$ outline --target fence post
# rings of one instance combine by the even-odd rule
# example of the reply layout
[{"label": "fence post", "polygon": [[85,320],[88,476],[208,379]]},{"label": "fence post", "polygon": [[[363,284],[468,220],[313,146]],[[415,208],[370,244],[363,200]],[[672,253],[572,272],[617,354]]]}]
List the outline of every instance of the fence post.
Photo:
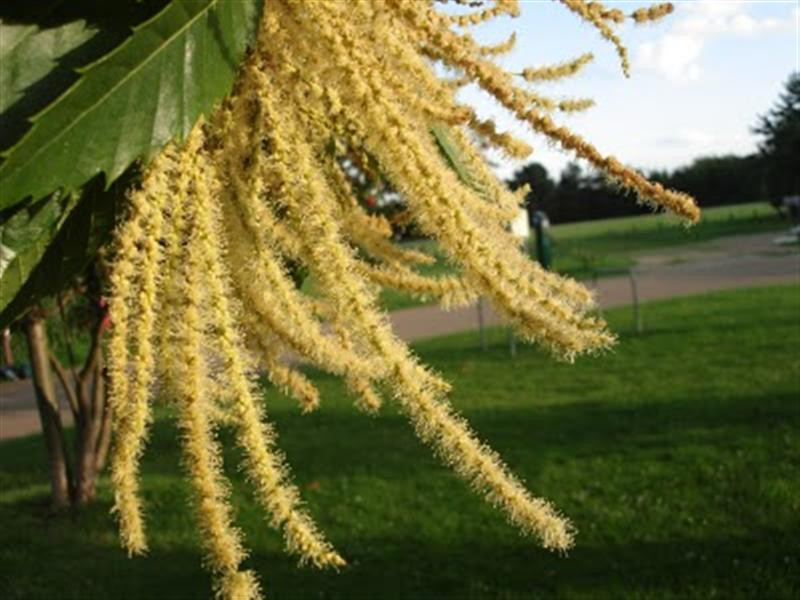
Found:
[{"label": "fence post", "polygon": [[508,332],[509,348],[510,354],[512,358],[516,358],[517,352],[516,342],[516,338],[514,333],[513,328],[509,327]]},{"label": "fence post", "polygon": [[642,334],[643,328],[641,314],[639,306],[638,293],[638,289],[635,274],[633,269],[629,269],[628,272],[631,288],[633,304],[634,322],[634,329],[637,334]]},{"label": "fence post", "polygon": [[485,328],[484,320],[483,305],[483,299],[479,297],[477,305],[478,319],[480,340],[481,350],[486,352],[487,348],[487,344]]}]

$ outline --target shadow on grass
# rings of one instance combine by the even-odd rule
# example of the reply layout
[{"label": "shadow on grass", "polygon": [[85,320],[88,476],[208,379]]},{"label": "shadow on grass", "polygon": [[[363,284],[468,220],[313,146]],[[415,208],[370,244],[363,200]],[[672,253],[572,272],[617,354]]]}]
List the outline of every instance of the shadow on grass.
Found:
[{"label": "shadow on grass", "polygon": [[[235,481],[233,499],[251,556],[248,563],[260,573],[270,599],[443,598],[521,599],[538,598],[793,598],[799,592],[797,539],[800,532],[800,412],[797,359],[797,288],[703,298],[701,310],[679,300],[652,312],[653,331],[627,341],[617,352],[570,367],[547,361],[527,347],[513,363],[499,346],[487,353],[463,349],[464,336],[419,345],[421,355],[456,383],[453,399],[479,434],[497,450],[532,491],[553,501],[579,528],[578,544],[567,559],[546,553],[522,537],[442,466],[415,438],[405,418],[389,405],[378,418],[356,413],[332,379],[311,373],[324,394],[321,412],[301,417],[295,405],[270,393],[265,403],[310,511],[351,565],[337,575],[297,568],[282,552],[280,538],[268,527],[235,466],[239,460],[230,432],[222,432],[227,471]],[[107,480],[102,481],[98,504],[72,517],[46,517],[46,468],[39,437],[3,442],[0,463],[0,598],[209,598],[185,480],[178,463],[178,433],[167,420],[156,421],[143,465],[143,485],[151,542],[150,556],[129,561],[118,545]]]},{"label": "shadow on grass", "polygon": [[[340,547],[350,564],[338,573],[299,568],[277,549],[256,548],[245,566],[258,571],[268,597],[278,599],[355,599],[394,598],[502,599],[583,597],[587,598],[656,597],[790,598],[797,592],[800,565],[791,533],[777,529],[752,530],[748,535],[656,540],[634,539],[628,542],[580,545],[565,558],[532,548],[527,541],[506,536],[461,537],[457,544],[432,542],[423,530],[389,537],[366,538],[353,536]],[[80,529],[94,526],[96,519],[92,516],[57,524],[62,533],[48,544],[49,533],[46,527],[35,544],[28,541],[16,553],[6,553],[0,591],[5,600],[58,598],[63,600],[183,598],[209,598],[210,578],[201,570],[199,550],[187,546],[154,547],[148,556],[129,560],[114,543],[101,543],[81,535]]]},{"label": "shadow on grass", "polygon": [[[745,446],[752,461],[768,449],[777,432],[798,428],[798,410],[790,393],[759,397],[741,397],[707,406],[698,398],[647,406],[609,407],[591,402],[510,410],[470,410],[468,417],[532,487],[552,490],[555,501],[588,531],[568,558],[553,556],[518,536],[439,465],[415,439],[401,416],[392,413],[377,419],[343,412],[307,417],[283,409],[275,414],[288,457],[301,467],[296,474],[313,510],[352,565],[337,575],[299,569],[282,554],[276,536],[265,527],[248,495],[242,492],[234,497],[254,553],[249,562],[261,575],[271,598],[422,598],[685,597],[721,594],[725,597],[790,597],[797,585],[796,520],[782,514],[771,528],[769,518],[737,525],[736,519],[751,514],[737,505],[758,503],[758,492],[744,488],[732,504],[711,499],[711,495],[731,496],[733,482],[710,480],[702,462],[706,452],[726,453]],[[0,505],[0,521],[15,524],[1,534],[3,568],[0,595],[5,598],[207,598],[210,580],[203,572],[185,490],[176,461],[176,431],[167,421],[155,423],[145,466],[145,493],[154,541],[150,556],[128,561],[117,543],[106,484],[97,505],[74,516],[47,517],[42,486]],[[44,463],[35,437],[7,443],[0,464],[6,486],[37,479],[30,467]],[[591,505],[635,501],[635,493],[665,481],[675,489],[647,497],[662,506],[628,506],[634,514],[620,519]],[[728,528],[688,525],[670,528],[669,519],[681,520],[705,504],[713,505],[711,518]],[[570,481],[559,488],[551,483],[561,470]],[[322,491],[308,491],[310,481],[322,482]],[[742,477],[741,469],[728,460],[735,479]],[[228,451],[228,463],[236,463],[235,451]],[[226,447],[233,446],[229,434],[222,435]]]},{"label": "shadow on grass", "polygon": [[[777,431],[800,426],[800,405],[794,392],[785,391],[763,396],[737,396],[711,402],[702,395],[687,397],[680,401],[619,405],[590,401],[559,405],[528,405],[513,409],[472,408],[464,413],[479,435],[499,450],[503,450],[534,467],[557,456],[566,459],[588,455],[622,454],[631,451],[709,444],[719,448],[735,448],[739,443],[730,433],[734,427],[739,435],[768,436]],[[318,414],[302,415],[284,409],[271,415],[280,435],[279,443],[292,463],[313,466],[313,470],[335,476],[368,471],[389,478],[402,477],[407,470],[416,471],[421,460],[428,466],[439,465],[413,434],[407,420],[390,407],[377,417],[341,410],[327,411],[323,408]],[[0,476],[10,482],[21,477],[43,482],[46,475],[44,447],[40,437],[33,436],[5,442],[0,462]],[[180,475],[177,460],[179,434],[172,423],[164,419],[155,423],[147,446],[145,464],[147,474]],[[235,439],[229,430],[222,430],[221,439],[226,451],[226,462],[236,464],[238,457]]]}]

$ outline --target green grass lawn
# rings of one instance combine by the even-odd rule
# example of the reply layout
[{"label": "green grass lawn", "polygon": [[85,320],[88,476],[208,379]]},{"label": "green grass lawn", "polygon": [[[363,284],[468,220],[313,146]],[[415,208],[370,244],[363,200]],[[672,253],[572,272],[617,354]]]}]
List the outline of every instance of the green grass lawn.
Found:
[{"label": "green grass lawn", "polygon": [[701,221],[692,227],[685,227],[678,218],[668,214],[658,214],[557,225],[551,229],[555,245],[555,268],[560,271],[586,277],[593,268],[609,269],[624,268],[634,265],[637,255],[711,240],[726,236],[767,232],[788,228],[788,222],[778,216],[774,208],[767,203],[750,203],[746,204],[716,207],[703,210]]},{"label": "green grass lawn", "polygon": [[[732,235],[760,233],[787,229],[789,225],[768,203],[749,203],[705,209],[700,223],[688,228],[676,217],[666,214],[656,214],[555,225],[549,230],[553,241],[555,270],[580,278],[593,277],[595,269],[610,271],[628,268],[634,264],[638,255],[681,247]],[[420,241],[413,244],[434,253],[439,260],[434,265],[422,267],[419,272],[431,275],[441,275],[455,272],[456,268],[449,264],[433,242]],[[381,297],[383,306],[390,311],[422,304],[421,300],[394,290],[384,290]]]},{"label": "green grass lawn", "polygon": [[[628,309],[607,313],[622,338],[616,351],[569,365],[554,362],[530,347],[520,347],[517,359],[509,359],[503,330],[493,330],[489,352],[480,352],[475,332],[419,343],[418,354],[454,382],[453,402],[535,493],[551,498],[578,527],[577,545],[567,557],[550,554],[520,535],[445,468],[414,438],[406,421],[388,406],[378,418],[356,413],[336,380],[312,371],[325,396],[320,412],[303,417],[292,403],[269,391],[267,405],[310,509],[350,564],[338,574],[299,568],[282,554],[279,537],[265,524],[235,470],[236,452],[226,457],[238,485],[234,497],[252,555],[247,563],[259,572],[269,599],[348,599],[709,598],[797,598],[800,585],[800,286],[789,286],[713,294],[645,305],[645,334],[631,335]],[[30,438],[0,443],[0,597],[7,599],[203,598],[210,596],[177,457],[175,429],[164,419],[157,421],[144,464],[144,492],[147,503],[151,550],[146,558],[128,560],[117,543],[108,485],[104,479],[98,505],[75,516],[49,517],[46,512],[46,475],[40,439]]]}]

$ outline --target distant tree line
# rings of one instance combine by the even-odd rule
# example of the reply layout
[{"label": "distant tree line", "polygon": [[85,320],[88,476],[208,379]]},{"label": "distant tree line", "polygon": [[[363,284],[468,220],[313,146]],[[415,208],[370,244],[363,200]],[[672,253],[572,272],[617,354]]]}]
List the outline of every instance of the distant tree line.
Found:
[{"label": "distant tree line", "polygon": [[[758,152],[747,156],[713,156],[697,158],[688,165],[669,171],[649,172],[648,177],[670,187],[684,191],[694,196],[702,207],[758,201],[768,201],[778,204],[784,196],[800,194],[800,78],[794,73],[789,79],[775,107],[765,115],[760,117],[754,131],[763,137]],[[624,200],[627,193],[595,171],[585,171],[576,163],[569,163],[556,182],[541,163],[532,162],[519,169],[508,183],[513,190],[527,183],[532,187],[527,204],[530,216],[537,210],[545,211],[553,223],[616,217],[650,212],[648,208]]]}]

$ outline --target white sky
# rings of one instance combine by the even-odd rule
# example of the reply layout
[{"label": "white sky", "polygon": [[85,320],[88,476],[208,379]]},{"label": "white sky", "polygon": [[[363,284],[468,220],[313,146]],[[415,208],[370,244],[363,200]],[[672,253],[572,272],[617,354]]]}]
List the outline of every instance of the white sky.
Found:
[{"label": "white sky", "polygon": [[[502,17],[472,30],[472,34],[481,43],[498,43],[517,30],[517,46],[513,53],[498,59],[503,67],[516,72],[527,66],[561,62],[590,50],[596,57],[577,77],[536,88],[557,97],[592,97],[597,105],[582,115],[553,115],[556,120],[588,138],[601,152],[614,154],[624,162],[643,169],[672,168],[689,162],[697,156],[713,154],[745,154],[755,150],[757,138],[750,132],[758,117],[772,106],[791,72],[800,65],[800,0],[674,0],[675,12],[657,23],[641,26],[626,24],[619,31],[631,55],[632,71],[630,80],[622,75],[614,47],[600,38],[598,32],[552,0],[522,0],[522,15],[516,19]],[[543,163],[554,177],[572,157],[550,146],[547,141],[516,121],[489,96],[471,86],[462,91],[462,99],[473,105],[484,118],[494,118],[502,130],[511,130],[534,146],[534,154],[529,158]],[[523,163],[510,162],[493,153],[489,158],[498,164],[497,173],[504,179]],[[628,12],[648,2],[606,1]]]}]

